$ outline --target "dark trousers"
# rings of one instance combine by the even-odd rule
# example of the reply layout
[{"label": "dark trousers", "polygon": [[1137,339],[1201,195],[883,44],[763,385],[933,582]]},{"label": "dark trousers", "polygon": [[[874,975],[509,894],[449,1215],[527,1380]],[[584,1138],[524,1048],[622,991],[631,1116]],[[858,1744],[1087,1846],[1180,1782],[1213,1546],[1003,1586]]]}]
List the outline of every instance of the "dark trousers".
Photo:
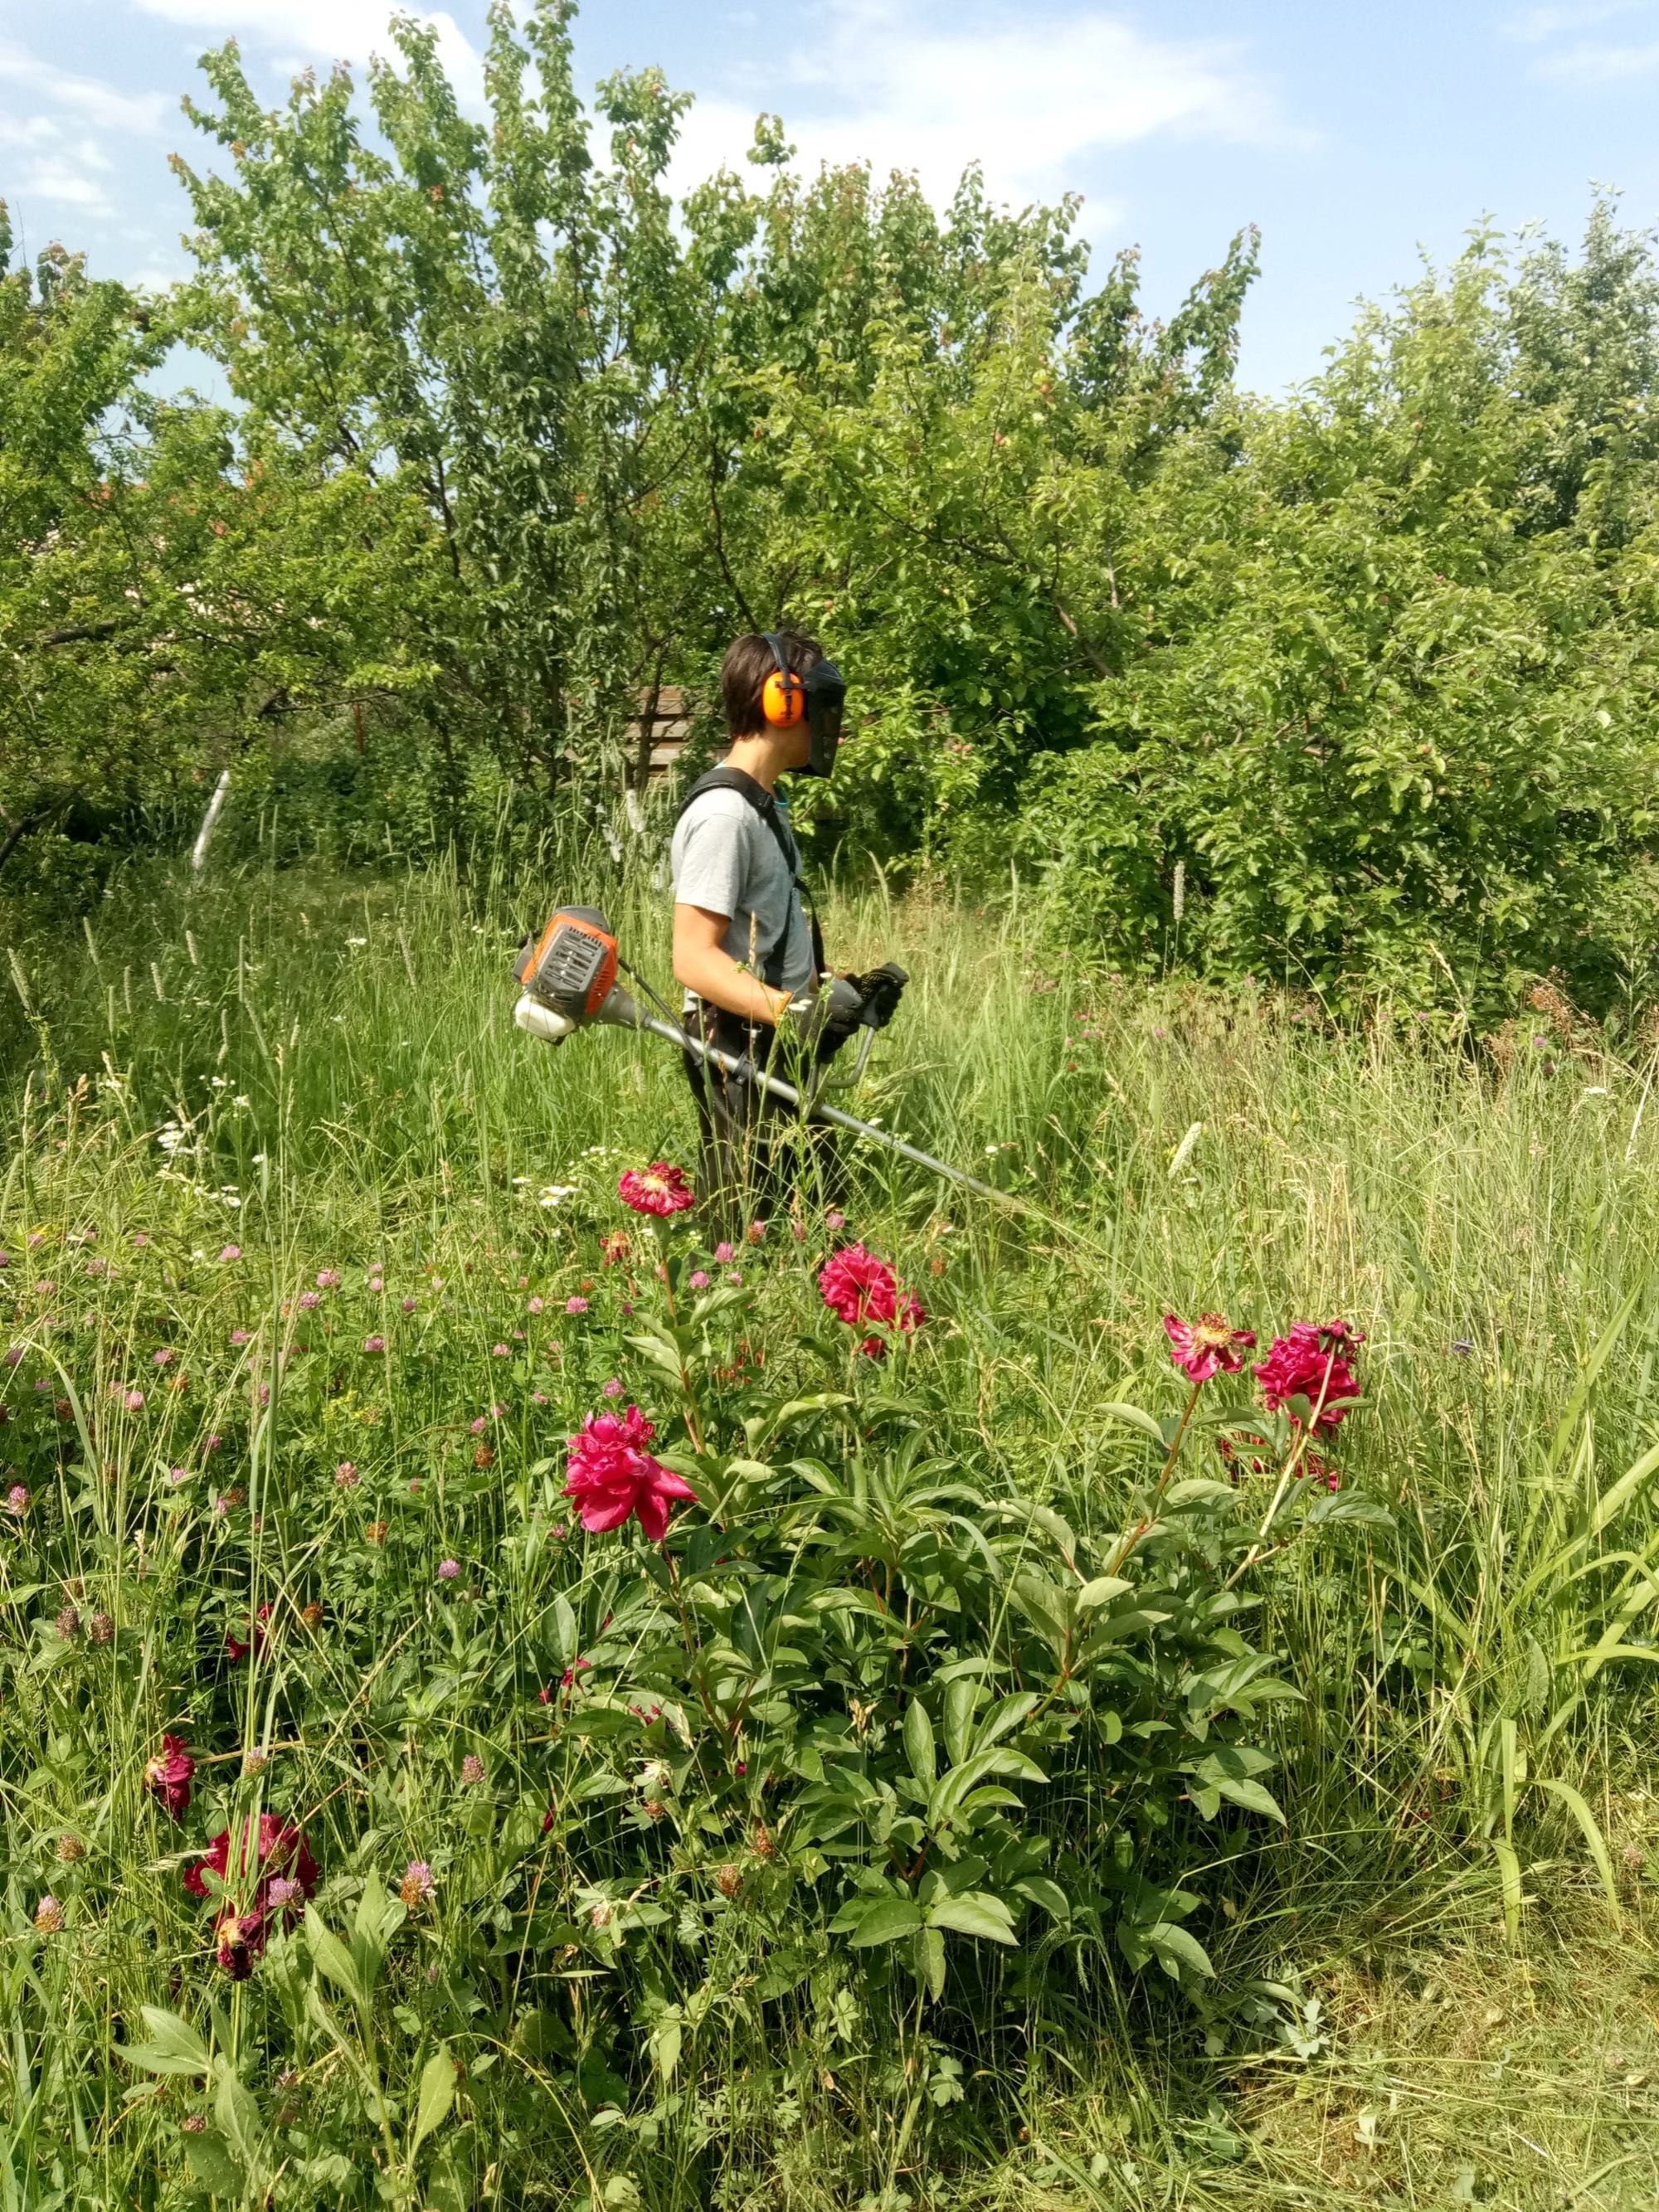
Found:
[{"label": "dark trousers", "polygon": [[[805,1212],[838,1203],[842,1187],[842,1165],[833,1132],[821,1125],[801,1122],[797,1109],[745,1078],[735,1078],[687,1053],[683,1056],[699,1120],[701,1143],[697,1184],[700,1215],[711,1233],[736,1242],[750,1221],[790,1210],[797,1198]],[[795,1085],[802,1073],[776,1051],[776,1032],[701,1000],[684,1018],[687,1030],[719,1049]]]}]

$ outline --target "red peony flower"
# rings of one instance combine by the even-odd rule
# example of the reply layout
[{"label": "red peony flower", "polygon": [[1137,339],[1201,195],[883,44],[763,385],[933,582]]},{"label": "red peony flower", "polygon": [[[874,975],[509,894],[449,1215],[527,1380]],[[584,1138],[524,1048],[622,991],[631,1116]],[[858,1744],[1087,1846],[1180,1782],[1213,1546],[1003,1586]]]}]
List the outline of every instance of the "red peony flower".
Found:
[{"label": "red peony flower", "polygon": [[[901,1291],[894,1269],[859,1243],[842,1249],[827,1260],[817,1279],[823,1301],[848,1327],[863,1329],[873,1322],[903,1334],[912,1333],[928,1318],[915,1295]],[[866,1334],[860,1348],[866,1355],[880,1358],[887,1348],[883,1336]]]},{"label": "red peony flower", "polygon": [[1254,1369],[1268,1411],[1288,1410],[1289,1401],[1299,1396],[1307,1399],[1316,1434],[1333,1434],[1358,1395],[1358,1386],[1347,1352],[1364,1341],[1364,1335],[1340,1321],[1322,1325],[1294,1322],[1285,1336],[1274,1339],[1267,1359]]},{"label": "red peony flower", "polygon": [[252,1653],[257,1655],[263,1651],[266,1639],[265,1631],[271,1614],[271,1604],[268,1601],[259,1607],[250,1628],[248,1640],[239,1639],[230,1630],[226,1632],[225,1646],[231,1665],[239,1664]]},{"label": "red peony flower", "polygon": [[191,1799],[195,1762],[183,1739],[164,1733],[162,1752],[149,1760],[144,1770],[144,1786],[160,1798],[169,1817],[178,1821],[188,1807]]},{"label": "red peony flower", "polygon": [[1164,1316],[1164,1325],[1170,1342],[1172,1360],[1194,1384],[1203,1383],[1219,1371],[1237,1372],[1243,1364],[1242,1350],[1255,1347],[1255,1332],[1232,1329],[1224,1316],[1206,1313],[1196,1324],[1186,1324],[1171,1313]]},{"label": "red peony flower", "polygon": [[210,1869],[218,1876],[225,1892],[214,1928],[218,1965],[234,1979],[246,1979],[264,1948],[272,1926],[292,1925],[299,1906],[315,1892],[320,1872],[301,1830],[276,1815],[265,1813],[257,1822],[243,1824],[237,1832],[234,1868],[232,1832],[227,1828],[213,1839],[204,1859],[185,1870],[185,1887],[198,1897],[208,1893],[203,1869]]},{"label": "red peony flower", "polygon": [[630,1405],[622,1417],[608,1412],[588,1416],[579,1436],[568,1440],[568,1478],[562,1494],[575,1500],[578,1516],[584,1528],[593,1534],[617,1528],[635,1514],[647,1536],[659,1543],[665,1534],[671,1504],[695,1497],[689,1485],[655,1460],[645,1448],[656,1432],[635,1405]]},{"label": "red peony flower", "polygon": [[692,1207],[696,1197],[684,1169],[659,1160],[645,1170],[629,1170],[621,1176],[617,1190],[623,1201],[635,1212],[666,1218]]}]

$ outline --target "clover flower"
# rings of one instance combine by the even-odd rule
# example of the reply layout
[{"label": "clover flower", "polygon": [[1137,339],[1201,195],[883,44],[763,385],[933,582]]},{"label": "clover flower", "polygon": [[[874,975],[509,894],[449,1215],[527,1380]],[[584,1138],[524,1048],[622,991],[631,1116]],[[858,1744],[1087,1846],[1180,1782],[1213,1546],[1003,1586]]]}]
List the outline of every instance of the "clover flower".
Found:
[{"label": "clover flower", "polygon": [[6,1510],[12,1517],[21,1520],[28,1513],[32,1496],[27,1486],[21,1484],[15,1484],[8,1492],[6,1501]]},{"label": "clover flower", "polygon": [[623,1395],[624,1387],[619,1377],[612,1376],[605,1381],[601,1389],[601,1395],[605,1398],[613,1400]]},{"label": "clover flower", "polygon": [[695,1202],[695,1194],[684,1170],[664,1161],[656,1161],[645,1170],[629,1170],[619,1178],[618,1193],[623,1202],[635,1211],[664,1218],[689,1209]]},{"label": "clover flower", "polygon": [[42,1896],[37,1905],[33,1917],[34,1927],[41,1935],[52,1935],[61,1931],[64,1924],[64,1913],[60,1902],[49,1893]]},{"label": "clover flower", "polygon": [[195,1762],[184,1740],[171,1734],[163,1734],[162,1751],[146,1764],[143,1777],[145,1789],[158,1798],[169,1818],[176,1821],[181,1819],[191,1801]]},{"label": "clover flower", "polygon": [[699,1269],[693,1272],[689,1279],[690,1287],[696,1290],[706,1289],[709,1285],[710,1278],[707,1272]]},{"label": "clover flower", "polygon": [[764,1218],[757,1218],[750,1222],[745,1231],[746,1241],[751,1245],[757,1246],[763,1242],[768,1233],[769,1224]]},{"label": "clover flower", "polygon": [[464,1786],[471,1787],[482,1784],[485,1778],[485,1766],[483,1759],[476,1753],[469,1753],[463,1759],[461,1769],[461,1780]]},{"label": "clover flower", "polygon": [[383,1354],[386,1348],[386,1340],[383,1336],[377,1334],[371,1334],[365,1338],[363,1348],[366,1353],[375,1354]]},{"label": "clover flower", "polygon": [[240,1328],[230,1332],[229,1344],[234,1347],[240,1347],[252,1340],[252,1333],[246,1328]]},{"label": "clover flower", "polygon": [[587,1298],[578,1295],[574,1295],[567,1299],[565,1310],[568,1316],[574,1316],[585,1314],[589,1309]]},{"label": "clover flower", "polygon": [[1195,1386],[1210,1379],[1218,1372],[1237,1373],[1243,1364],[1242,1351],[1255,1347],[1255,1332],[1232,1329],[1224,1316],[1206,1313],[1197,1323],[1187,1324],[1172,1314],[1165,1314],[1163,1323],[1171,1346],[1171,1358]]},{"label": "clover flower", "polygon": [[434,1893],[435,1883],[429,1863],[416,1860],[409,1863],[399,1888],[399,1896],[405,1907],[411,1911],[431,1899]]},{"label": "clover flower", "polygon": [[142,1411],[145,1404],[145,1394],[134,1387],[123,1393],[122,1402],[125,1409],[130,1412]]},{"label": "clover flower", "polygon": [[313,1310],[319,1307],[321,1303],[321,1293],[312,1289],[301,1293],[298,1301],[301,1310],[307,1311]]},{"label": "clover flower", "polygon": [[441,1581],[452,1581],[458,1578],[461,1572],[460,1564],[453,1558],[447,1558],[440,1562],[437,1571],[438,1578]]},{"label": "clover flower", "polygon": [[562,1495],[575,1499],[578,1517],[589,1533],[611,1531],[636,1516],[647,1537],[659,1543],[665,1536],[672,1504],[696,1496],[683,1479],[662,1465],[645,1449],[656,1433],[636,1405],[630,1405],[621,1417],[609,1412],[588,1415],[579,1435],[568,1440],[568,1476]]},{"label": "clover flower", "polygon": [[218,1257],[221,1262],[234,1261],[242,1256],[242,1249],[238,1244],[227,1243],[222,1249]]},{"label": "clover flower", "polygon": [[342,1278],[338,1270],[325,1267],[315,1275],[314,1279],[317,1288],[320,1291],[329,1291],[339,1286]]},{"label": "clover flower", "polygon": [[[858,1243],[842,1249],[827,1260],[817,1278],[824,1304],[850,1328],[868,1331],[872,1322],[903,1334],[914,1333],[928,1317],[914,1294],[901,1291],[894,1268]],[[870,1332],[864,1335],[859,1349],[868,1357],[882,1358],[886,1347],[884,1337]]]},{"label": "clover flower", "polygon": [[349,1461],[343,1461],[337,1464],[336,1474],[336,1482],[338,1486],[347,1488],[357,1486],[362,1479],[356,1465]]}]

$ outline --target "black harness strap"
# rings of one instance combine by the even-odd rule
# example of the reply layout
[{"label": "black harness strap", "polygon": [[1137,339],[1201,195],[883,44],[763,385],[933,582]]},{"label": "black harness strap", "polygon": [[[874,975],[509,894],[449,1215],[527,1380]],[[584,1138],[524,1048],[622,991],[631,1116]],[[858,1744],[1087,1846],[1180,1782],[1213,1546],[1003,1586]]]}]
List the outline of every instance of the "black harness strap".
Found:
[{"label": "black harness strap", "polygon": [[[800,872],[800,856],[791,831],[785,826],[774,796],[756,779],[740,769],[723,765],[707,772],[693,784],[678,810],[681,818],[695,800],[710,791],[728,790],[738,793],[765,823],[777,845],[809,920],[814,967],[821,978],[828,969],[816,905]],[[761,978],[770,988],[780,988],[789,933],[789,918],[786,916],[783,930],[764,957]]]}]

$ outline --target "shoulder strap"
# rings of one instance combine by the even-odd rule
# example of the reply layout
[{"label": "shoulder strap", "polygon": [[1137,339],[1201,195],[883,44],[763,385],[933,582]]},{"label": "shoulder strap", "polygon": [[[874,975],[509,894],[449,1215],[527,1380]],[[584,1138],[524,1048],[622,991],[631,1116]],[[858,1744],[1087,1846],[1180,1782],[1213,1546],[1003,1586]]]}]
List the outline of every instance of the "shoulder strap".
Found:
[{"label": "shoulder strap", "polygon": [[[765,823],[778,848],[809,918],[814,966],[821,977],[828,971],[817,908],[800,872],[800,856],[791,831],[784,824],[773,794],[746,772],[724,764],[709,770],[696,781],[683,799],[678,814],[682,818],[695,800],[708,792],[730,790],[738,794]],[[770,988],[779,988],[788,927],[787,919],[783,932],[765,957],[762,976]]]}]

